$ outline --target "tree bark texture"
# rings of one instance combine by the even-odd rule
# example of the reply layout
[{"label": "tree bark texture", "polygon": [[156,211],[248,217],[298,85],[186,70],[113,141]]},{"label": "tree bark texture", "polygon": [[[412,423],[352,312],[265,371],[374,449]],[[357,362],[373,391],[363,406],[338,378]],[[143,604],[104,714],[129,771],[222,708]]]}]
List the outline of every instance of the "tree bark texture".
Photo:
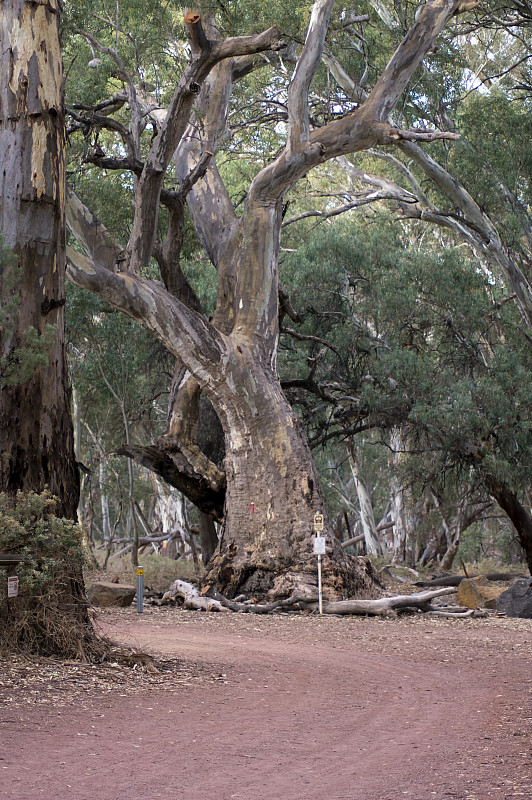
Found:
[{"label": "tree bark texture", "polygon": [[4,0],[0,12],[0,71],[2,78],[0,91],[0,230],[17,257],[18,271],[1,275],[0,301],[3,305],[18,295],[18,306],[5,320],[0,342],[2,358],[10,365],[17,360],[17,348],[24,349],[28,330],[33,327],[41,337],[48,326],[53,326],[54,338],[48,353],[46,365],[37,368],[29,379],[11,385],[0,377],[0,489],[7,492],[48,489],[59,498],[58,514],[75,519],[79,493],[79,478],[75,462],[68,382],[64,343],[65,263],[64,211],[65,205],[65,145],[59,24],[60,0],[45,2],[25,2],[21,0]]},{"label": "tree bark texture", "polygon": [[[267,366],[258,364],[247,352],[237,352],[238,358],[232,359],[218,402],[213,401],[226,433],[226,458],[227,494],[224,520],[218,553],[214,558],[207,579],[217,591],[231,598],[240,592],[288,596],[301,587],[316,584],[316,558],[313,554],[313,514],[320,513],[327,517],[323,495],[312,457],[298,420],[283,394],[278,381]],[[326,594],[332,598],[371,591],[370,567],[366,575],[365,559],[358,560],[344,552],[336,537],[328,534],[324,570]]]}]

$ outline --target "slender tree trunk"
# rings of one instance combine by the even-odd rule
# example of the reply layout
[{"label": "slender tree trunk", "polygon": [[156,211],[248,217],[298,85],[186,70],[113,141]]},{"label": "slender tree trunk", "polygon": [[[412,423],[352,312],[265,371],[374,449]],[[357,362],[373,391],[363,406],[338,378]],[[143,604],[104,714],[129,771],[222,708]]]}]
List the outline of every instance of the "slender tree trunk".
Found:
[{"label": "slender tree trunk", "polygon": [[9,274],[6,268],[0,278],[0,302],[3,306],[17,296],[18,305],[5,319],[0,341],[0,357],[12,368],[20,358],[16,350],[22,347],[22,362],[32,328],[41,338],[50,325],[53,336],[42,363],[19,381],[0,376],[0,489],[9,492],[48,489],[59,498],[58,513],[75,520],[79,496],[79,478],[75,460],[64,342],[65,262],[64,205],[65,180],[62,75],[59,31],[60,1],[54,0],[44,3],[4,0],[0,12],[0,73],[3,77],[0,89],[0,230],[18,259],[18,270]]},{"label": "slender tree trunk", "polygon": [[111,531],[109,511],[109,505],[107,493],[106,459],[103,453],[100,453],[99,476],[99,486],[102,520],[102,529],[104,542],[107,548],[109,548],[111,544]]},{"label": "slender tree trunk", "polygon": [[184,510],[185,501],[182,494],[168,487],[166,483],[161,481],[152,473],[152,478],[156,494],[153,509],[150,519],[152,527],[164,534],[168,534],[168,539],[163,545],[161,553],[172,559],[176,558],[178,551],[178,546],[183,540],[182,532],[186,524]]},{"label": "slender tree trunk", "polygon": [[206,566],[211,559],[216,549],[218,542],[218,538],[214,521],[212,518],[200,511],[198,511],[198,522],[200,542],[203,564]]},{"label": "slender tree trunk", "polygon": [[358,497],[360,508],[360,516],[362,528],[364,534],[367,554],[382,555],[382,550],[374,518],[373,509],[369,492],[365,483],[361,476],[355,446],[350,438],[347,442],[347,447],[349,455],[349,462]]},{"label": "slender tree trunk", "polygon": [[[414,525],[414,517],[412,511],[412,500],[410,491],[404,487],[396,474],[392,474],[391,485],[391,502],[392,516],[394,520],[393,537],[393,548],[392,563],[407,563],[414,567],[415,558],[414,554],[415,550],[413,541]],[[393,429],[390,435],[390,441],[394,454],[394,469],[398,466],[402,459],[404,444],[402,431],[398,429]]]}]

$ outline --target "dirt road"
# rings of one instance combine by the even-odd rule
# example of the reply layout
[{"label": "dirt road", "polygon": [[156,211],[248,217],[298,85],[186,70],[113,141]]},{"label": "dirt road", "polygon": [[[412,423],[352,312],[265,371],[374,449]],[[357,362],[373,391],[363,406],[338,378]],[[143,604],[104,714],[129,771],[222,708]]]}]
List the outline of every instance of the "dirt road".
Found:
[{"label": "dirt road", "polygon": [[52,677],[29,697],[11,689],[0,708],[0,797],[21,800],[212,800],[396,800],[532,798],[532,621],[472,620],[325,618],[302,616],[261,616],[149,609],[141,616],[131,609],[101,614],[102,628],[117,639],[163,655],[182,657],[184,670],[179,680],[129,689],[127,676],[103,691],[97,680],[71,699],[54,693]]}]

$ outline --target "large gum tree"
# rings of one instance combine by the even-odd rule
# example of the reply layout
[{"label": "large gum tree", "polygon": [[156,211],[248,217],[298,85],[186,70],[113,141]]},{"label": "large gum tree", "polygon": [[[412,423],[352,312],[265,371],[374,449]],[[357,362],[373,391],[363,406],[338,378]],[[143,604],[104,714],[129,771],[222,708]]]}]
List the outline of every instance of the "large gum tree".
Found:
[{"label": "large gum tree", "polygon": [[75,520],[79,493],[79,480],[74,454],[64,330],[65,234],[65,143],[62,64],[60,42],[60,0],[29,2],[22,0],[5,0],[0,7],[0,70],[2,77],[0,88],[0,232],[12,255],[2,257],[0,271],[0,490],[12,495],[19,491],[42,491],[46,486],[58,499],[58,513]]},{"label": "large gum tree", "polygon": [[[104,105],[78,117],[79,123],[115,130],[122,141],[122,153],[106,153],[100,144],[90,153],[91,161],[103,168],[129,170],[134,174],[134,212],[127,246],[116,243],[103,225],[72,191],[67,204],[68,226],[79,246],[68,250],[68,277],[79,286],[92,291],[151,331],[177,359],[166,435],[148,448],[128,448],[129,455],[187,490],[213,517],[224,518],[220,542],[209,572],[210,582],[230,597],[243,590],[279,596],[313,590],[315,563],[312,554],[313,516],[318,512],[328,519],[319,479],[299,422],[281,390],[277,367],[280,313],[290,313],[290,306],[277,278],[283,203],[289,190],[311,170],[329,160],[377,146],[429,141],[454,135],[426,130],[402,130],[389,123],[390,115],[415,72],[452,16],[473,6],[456,0],[433,0],[426,4],[364,101],[350,113],[316,128],[310,123],[309,93],[323,54],[325,38],[334,6],[333,0],[317,0],[312,6],[308,28],[286,95],[287,119],[284,147],[252,179],[239,217],[216,165],[216,154],[225,134],[230,98],[236,84],[254,68],[257,53],[283,50],[283,43],[276,27],[249,37],[219,39],[213,17],[190,12],[184,17],[191,55],[168,107],[161,110],[128,73],[117,52],[85,33],[94,51],[110,56],[122,78],[124,90],[114,98],[115,105],[129,104],[129,128],[111,118]],[[199,239],[218,273],[217,311],[207,320],[179,265],[185,201]],[[369,584],[362,562],[346,555],[335,538],[329,534],[325,570],[326,590],[331,597],[351,594]],[[207,458],[195,439],[200,395],[209,400],[222,425],[226,452],[223,470]],[[162,242],[157,239],[159,204],[168,208],[168,229]],[[155,128],[150,148],[142,146],[141,133],[149,119]],[[158,261],[162,282],[145,278],[151,258]],[[178,176],[178,188],[169,189],[164,177],[172,166]]]}]

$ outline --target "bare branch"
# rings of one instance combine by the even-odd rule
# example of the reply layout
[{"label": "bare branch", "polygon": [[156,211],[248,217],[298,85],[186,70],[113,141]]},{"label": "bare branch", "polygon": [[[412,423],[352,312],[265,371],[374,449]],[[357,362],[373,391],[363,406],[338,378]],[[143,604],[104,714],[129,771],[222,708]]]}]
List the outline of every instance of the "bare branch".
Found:
[{"label": "bare branch", "polygon": [[281,333],[287,334],[293,338],[300,341],[308,341],[323,345],[328,349],[335,353],[340,358],[340,352],[329,342],[319,337],[314,336],[300,333],[290,328],[285,327],[281,329]]},{"label": "bare branch", "polygon": [[220,378],[220,365],[225,346],[223,336],[200,314],[188,308],[168,292],[160,283],[121,272],[112,272],[67,246],[67,277],[75,284],[97,295],[141,324],[161,341],[173,355],[180,358],[197,380],[202,388],[210,386]]},{"label": "bare branch", "polygon": [[365,104],[368,113],[377,120],[382,122],[386,121],[391,113],[413,74],[418,67],[422,59],[432,48],[434,43],[448,21],[457,11],[462,4],[462,0],[433,0],[426,4],[412,27],[397,49],[371,92]]},{"label": "bare branch", "polygon": [[92,127],[99,127],[114,131],[118,133],[122,139],[129,153],[131,158],[134,158],[133,153],[133,147],[129,132],[121,123],[109,116],[98,114],[94,112],[89,112],[84,115],[77,114],[73,109],[69,109],[69,115],[79,124],[73,126],[69,129],[69,133],[77,129],[89,129]]},{"label": "bare branch", "polygon": [[67,186],[66,197],[66,219],[67,227],[78,243],[82,246],[89,257],[109,270],[114,271],[123,249],[121,245],[115,241],[107,229],[84,204],[71,188]]},{"label": "bare branch", "polygon": [[124,82],[128,101],[131,109],[130,138],[127,143],[130,145],[130,155],[136,158],[140,158],[141,154],[140,143],[140,138],[143,126],[143,118],[137,96],[135,82],[126,68],[124,63],[115,49],[104,46],[94,37],[87,32],[79,30],[76,32],[85,38],[93,48],[95,48],[100,52],[109,56],[115,63],[118,69],[120,76]]},{"label": "bare branch", "polygon": [[355,200],[337,207],[329,211],[323,211],[315,210],[304,212],[298,215],[294,215],[283,222],[283,228],[293,223],[307,218],[316,217],[323,219],[329,219],[347,212],[353,209],[379,201],[384,200],[394,200],[404,203],[418,203],[417,198],[403,190],[398,185],[395,190],[392,186],[387,190],[363,193]]},{"label": "bare branch", "polygon": [[288,92],[288,104],[289,124],[288,147],[290,151],[295,152],[308,143],[310,130],[309,123],[308,95],[311,82],[320,61],[327,29],[334,4],[334,0],[315,0],[313,7],[303,50],[297,64]]},{"label": "bare branch", "polygon": [[388,133],[383,133],[383,139],[381,140],[383,144],[396,143],[403,141],[414,142],[419,141],[426,142],[430,142],[443,139],[448,140],[456,140],[460,139],[460,135],[454,132],[431,130],[423,130],[417,129],[403,130],[390,125],[390,129]]}]

